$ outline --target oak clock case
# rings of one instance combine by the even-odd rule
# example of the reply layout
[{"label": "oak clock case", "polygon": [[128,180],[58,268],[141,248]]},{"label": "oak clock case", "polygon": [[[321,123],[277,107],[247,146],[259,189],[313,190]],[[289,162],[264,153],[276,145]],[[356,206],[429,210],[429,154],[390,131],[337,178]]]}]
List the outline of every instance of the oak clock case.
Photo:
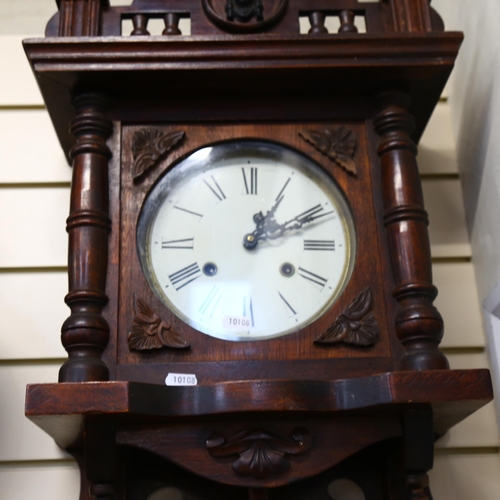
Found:
[{"label": "oak clock case", "polygon": [[[356,360],[369,357],[382,371],[391,367],[388,329],[379,330],[386,312],[382,286],[384,280],[379,260],[370,249],[379,237],[373,203],[367,202],[366,193],[373,190],[364,122],[308,122],[295,124],[195,126],[178,124],[167,126],[123,126],[122,226],[136,228],[135,242],[128,231],[122,230],[122,264],[120,306],[126,315],[119,337],[119,375],[128,379],[163,384],[168,371],[185,370],[196,374],[199,383],[228,380],[237,376],[247,380],[265,375],[271,363],[293,358],[299,363],[293,368],[283,367],[283,377],[322,379],[329,373],[362,373],[369,368]],[[136,142],[147,134],[162,137],[182,137],[146,172],[133,176],[140,154]],[[337,135],[350,145],[343,159],[331,159],[316,147],[312,138],[325,133]],[[341,315],[350,310],[358,316],[360,328],[355,332],[345,330]],[[155,338],[140,324],[162,319]],[[215,370],[209,368],[212,362],[225,362]],[[243,358],[246,367],[235,369]],[[140,363],[147,363],[147,372],[139,367]]]}]

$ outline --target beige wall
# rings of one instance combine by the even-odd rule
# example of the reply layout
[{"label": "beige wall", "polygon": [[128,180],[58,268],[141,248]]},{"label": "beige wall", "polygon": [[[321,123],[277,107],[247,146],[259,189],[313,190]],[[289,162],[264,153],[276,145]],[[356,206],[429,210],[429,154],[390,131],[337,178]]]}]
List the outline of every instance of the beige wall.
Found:
[{"label": "beige wall", "polygon": [[[63,300],[66,289],[66,247],[65,220],[68,208],[70,168],[66,165],[20,45],[21,36],[4,34],[16,32],[16,16],[7,23],[1,13],[18,11],[21,4],[40,5],[53,4],[52,0],[0,0],[0,64],[10,69],[0,80],[0,241],[0,394],[3,403],[0,415],[0,498],[7,500],[69,500],[78,498],[78,479],[75,465],[49,438],[23,416],[24,392],[26,383],[57,381],[57,369],[66,355],[59,342],[60,326],[68,312]],[[435,280],[441,292],[437,302],[446,322],[445,350],[454,368],[473,368],[487,366],[484,336],[481,325],[481,311],[475,285],[474,267],[470,261],[472,252],[467,230],[449,104],[443,101],[438,106],[420,148],[420,165],[423,176],[426,202],[431,218],[431,234]],[[496,500],[500,489],[500,440],[495,423],[494,407],[490,405],[454,429],[437,443],[436,466],[430,477],[435,500]],[[19,26],[31,35],[42,32],[47,12],[42,9],[30,28],[20,22]]]}]

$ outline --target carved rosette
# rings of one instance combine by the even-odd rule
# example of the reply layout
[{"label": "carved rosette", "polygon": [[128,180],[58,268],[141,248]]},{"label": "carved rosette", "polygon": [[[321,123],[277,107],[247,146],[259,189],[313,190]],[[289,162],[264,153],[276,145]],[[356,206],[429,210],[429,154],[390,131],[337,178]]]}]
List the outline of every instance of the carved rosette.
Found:
[{"label": "carved rosette", "polygon": [[132,142],[132,148],[134,160],[132,173],[134,181],[141,179],[145,173],[153,167],[157,165],[158,161],[169,151],[173,148],[185,137],[185,131],[175,131],[164,133],[159,130],[147,128],[136,132],[133,137]]},{"label": "carved rosette", "polygon": [[288,0],[227,0],[223,2],[215,0],[202,0],[202,4],[205,14],[211,22],[219,28],[227,32],[234,33],[259,33],[268,30],[278,23],[283,18],[288,6]]},{"label": "carved rosette", "polygon": [[299,136],[312,145],[319,151],[351,175],[357,176],[357,170],[356,165],[353,159],[357,146],[357,139],[355,133],[351,130],[345,127],[320,130],[310,130],[299,132]]},{"label": "carved rosette", "polygon": [[207,448],[211,455],[217,458],[223,458],[233,456],[239,457],[232,465],[233,470],[240,475],[253,477],[259,479],[265,479],[271,476],[284,474],[291,466],[288,456],[305,453],[311,447],[311,439],[307,430],[303,428],[298,428],[293,431],[291,438],[262,430],[253,430],[243,431],[227,439],[221,434],[212,434],[206,441]]},{"label": "carved rosette", "polygon": [[190,346],[182,336],[176,332],[172,330],[171,326],[162,320],[160,316],[153,311],[143,300],[137,298],[136,305],[136,315],[133,321],[133,325],[128,336],[128,343],[131,350],[141,351],[159,349],[165,347],[176,349],[188,349]]},{"label": "carved rosette", "polygon": [[372,295],[371,291],[368,287],[347,307],[337,319],[319,338],[314,341],[318,344],[333,344],[342,343],[365,347],[375,345],[379,338],[380,334],[379,326],[372,312]]}]

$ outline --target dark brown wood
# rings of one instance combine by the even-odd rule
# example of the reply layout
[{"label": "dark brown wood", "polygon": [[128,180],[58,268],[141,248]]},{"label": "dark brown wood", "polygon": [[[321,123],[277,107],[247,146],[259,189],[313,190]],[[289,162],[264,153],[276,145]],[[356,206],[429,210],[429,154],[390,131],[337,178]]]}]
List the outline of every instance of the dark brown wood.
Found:
[{"label": "dark brown wood", "polygon": [[[334,114],[355,108],[377,88],[383,87],[398,78],[407,83],[412,100],[409,111],[415,116],[416,128],[412,138],[418,141],[448,78],[463,37],[458,33],[433,33],[425,36],[409,34],[403,38],[390,34],[349,36],[343,35],[301,37],[287,35],[274,39],[270,45],[261,37],[254,35],[209,40],[205,38],[189,38],[189,55],[182,37],[171,37],[168,42],[140,38],[105,39],[98,45],[83,38],[75,39],[29,40],[24,43],[63,148],[67,154],[75,142],[66,125],[73,115],[69,90],[81,85],[113,88],[113,96],[120,99],[120,106],[113,109],[113,119],[134,121],[139,114],[151,122],[160,122],[166,118],[181,122],[186,119],[200,121],[261,120],[263,116],[276,120],[285,120],[300,117],[308,120],[316,116],[326,120]],[[193,71],[199,76],[192,80]],[[253,78],[247,78],[251,69]],[[111,64],[114,71],[107,71]],[[297,99],[304,99],[299,106]],[[197,84],[203,79],[203,87]]]},{"label": "dark brown wood", "polygon": [[406,481],[410,491],[410,500],[431,500],[428,494],[429,479],[427,473],[433,467],[434,449],[433,417],[431,409],[423,407],[418,409],[412,408],[405,412],[403,419],[403,470],[405,471]]},{"label": "dark brown wood", "polygon": [[[387,405],[396,409],[398,405],[431,403],[434,415],[434,432],[439,436],[488,402],[491,397],[492,386],[488,370],[439,370],[426,372],[394,372],[368,377],[328,382],[314,381],[289,382],[285,381],[249,381],[190,387],[172,387],[123,381],[94,383],[42,384],[29,385],[27,390],[26,415],[53,436],[63,447],[67,447],[75,440],[82,429],[77,426],[85,414],[113,415],[122,419],[133,419],[135,415],[146,417],[179,417],[236,414],[246,412],[281,412],[326,414],[333,412],[378,408]],[[53,425],[58,417],[61,422],[67,420],[68,425]]]},{"label": "dark brown wood", "polygon": [[445,369],[449,367],[446,357],[437,349],[443,335],[443,321],[439,313],[432,303],[437,294],[437,290],[433,285],[429,236],[427,231],[428,215],[424,208],[423,196],[416,159],[417,149],[410,137],[414,127],[414,119],[407,110],[409,106],[409,98],[405,93],[393,91],[378,95],[379,112],[374,123],[376,131],[382,139],[378,150],[380,158],[385,210],[384,221],[387,231],[394,278],[394,286],[393,295],[399,303],[399,307],[396,318],[396,329],[398,337],[405,348],[406,354],[401,363],[401,368],[405,370],[414,370]]},{"label": "dark brown wood", "polygon": [[66,297],[66,302],[71,309],[71,315],[62,326],[62,343],[68,352],[69,357],[60,370],[59,377],[60,382],[72,382],[96,380],[107,380],[109,376],[108,368],[100,358],[108,342],[109,336],[109,326],[101,313],[108,300],[106,293],[106,282],[108,254],[108,238],[111,227],[111,221],[108,214],[108,163],[111,153],[105,142],[112,132],[112,124],[103,114],[107,107],[107,100],[100,95],[88,93],[77,96],[74,100],[77,115],[72,124],[72,131],[77,141],[71,152],[74,159],[70,214],[67,221],[67,229],[69,236],[69,292]]},{"label": "dark brown wood", "polygon": [[371,312],[372,304],[372,295],[371,291],[368,287],[347,307],[337,319],[319,338],[314,341],[318,344],[336,344],[340,342],[360,346],[372,346],[378,341],[380,334],[380,329],[378,323]]},{"label": "dark brown wood", "polygon": [[181,35],[182,33],[179,27],[180,16],[176,13],[169,12],[164,16],[165,24],[165,28],[162,34],[165,35]]},{"label": "dark brown wood", "polygon": [[114,500],[118,492],[116,484],[116,457],[115,436],[114,427],[108,423],[99,422],[94,420],[89,422],[86,426],[84,441],[85,472],[87,480],[90,485],[89,491],[91,496],[99,500]]},{"label": "dark brown wood", "polygon": [[133,177],[135,181],[139,180],[148,170],[156,165],[158,161],[180,141],[185,137],[184,131],[174,131],[167,134],[162,134],[160,130],[147,128],[138,131],[134,136],[132,142],[132,147],[134,155]]},{"label": "dark brown wood", "polygon": [[99,33],[99,27],[101,19],[101,6],[102,0],[61,0],[59,3],[59,36],[63,37],[72,36],[97,36]]},{"label": "dark brown wood", "polygon": [[148,16],[141,14],[137,14],[132,17],[132,21],[134,29],[131,33],[132,36],[147,36],[151,33],[147,30],[148,20]]},{"label": "dark brown wood", "polygon": [[342,10],[339,16],[341,24],[339,29],[339,33],[357,33],[358,30],[354,23],[355,19],[355,13],[351,10]]},{"label": "dark brown wood", "polygon": [[390,0],[393,13],[395,31],[404,32],[413,32],[432,31],[432,25],[430,11],[429,0]]},{"label": "dark brown wood", "polygon": [[309,14],[310,27],[309,34],[328,33],[328,30],[325,25],[326,16],[325,12],[314,11]]},{"label": "dark brown wood", "polygon": [[335,129],[313,130],[307,130],[299,132],[300,136],[333,161],[342,168],[355,176],[357,175],[356,165],[353,159],[357,146],[357,139],[355,133],[351,130],[344,127]]},{"label": "dark brown wood", "polygon": [[290,461],[294,455],[303,454],[311,448],[311,438],[309,432],[306,428],[299,428],[293,429],[290,436],[286,436],[262,429],[250,428],[229,436],[219,433],[212,434],[207,438],[206,445],[209,452],[213,457],[222,459],[237,455],[237,460],[232,463],[232,468],[237,475],[244,476],[250,476],[256,479],[266,479],[272,476],[278,476],[287,472],[291,466]]},{"label": "dark brown wood", "polygon": [[[59,36],[82,35],[86,36],[99,34],[106,36],[120,35],[120,22],[139,14],[147,21],[151,18],[163,17],[170,13],[190,17],[192,21],[192,33],[216,35],[221,33],[250,32],[297,33],[299,27],[298,18],[303,12],[310,16],[313,12],[320,16],[331,15],[338,15],[342,12],[350,12],[365,16],[369,32],[423,32],[442,30],[442,24],[433,20],[438,16],[431,12],[428,0],[399,0],[381,1],[377,3],[361,3],[356,0],[258,0],[253,2],[250,9],[239,0],[185,0],[181,2],[173,0],[159,2],[154,0],[136,0],[129,6],[110,7],[109,2],[100,0],[60,0],[59,5],[59,14],[49,26],[48,35],[54,35],[53,31],[59,24]],[[93,26],[92,30],[84,29],[90,22]],[[350,29],[353,33],[353,23],[349,21]],[[322,31],[310,31],[316,33]]]},{"label": "dark brown wood", "polygon": [[147,304],[140,299],[136,299],[136,314],[134,318],[132,327],[128,335],[128,342],[130,350],[144,351],[166,347],[177,349],[186,349],[190,347],[181,335],[172,330],[171,325],[164,322],[159,315],[154,312]]},{"label": "dark brown wood", "polygon": [[[186,124],[179,128],[185,131],[186,137],[139,185],[134,180],[134,165],[137,157],[132,146],[142,127],[128,126],[123,129],[122,170],[121,258],[130,265],[122,266],[120,278],[122,292],[119,297],[121,322],[118,337],[118,354],[120,377],[138,380],[135,367],[144,361],[143,354],[130,351],[127,336],[136,315],[134,297],[140,298],[192,347],[189,351],[160,350],[148,357],[149,376],[154,376],[155,383],[162,383],[167,374],[166,365],[173,372],[181,369],[197,375],[200,383],[206,384],[219,380],[243,380],[256,377],[263,379],[281,377],[296,379],[323,379],[330,376],[343,377],[365,374],[376,366],[381,371],[394,368],[399,355],[390,351],[390,333],[385,333],[372,347],[356,347],[342,343],[327,347],[313,344],[315,340],[337,321],[339,317],[368,286],[376,299],[372,300],[370,321],[382,323],[386,316],[385,299],[377,300],[384,294],[382,269],[384,265],[369,249],[379,244],[374,206],[364,202],[365,193],[372,192],[370,165],[366,160],[368,147],[364,123],[353,121],[342,126],[310,123],[308,129],[301,123],[292,124],[218,125],[207,126]],[[207,144],[213,144],[230,139],[264,137],[302,152],[315,160],[335,179],[349,200],[357,231],[357,257],[352,276],[344,292],[335,305],[320,318],[298,332],[282,337],[266,340],[265,344],[257,342],[228,342],[202,334],[179,319],[153,294],[141,268],[136,245],[129,242],[129,228],[135,225],[147,195],[151,188],[177,161]],[[325,130],[335,131],[328,136],[329,157],[301,137],[305,130]],[[174,129],[167,127],[157,129],[161,137],[169,137],[173,131],[179,130],[178,124]],[[356,177],[338,166],[339,163],[357,171]],[[202,363],[218,362],[217,370],[212,370]],[[358,361],[369,358],[374,361],[369,368]],[[275,371],[278,365],[269,365],[271,361],[286,365],[280,372]],[[245,359],[245,364],[236,368],[240,359]],[[286,362],[293,359],[296,363],[292,366]],[[303,366],[303,361],[310,361],[310,366]],[[393,324],[385,330],[393,332]],[[260,368],[253,367],[252,363],[259,363]],[[328,367],[327,359],[333,363]]]},{"label": "dark brown wood", "polygon": [[248,499],[251,500],[268,500],[269,498],[269,491],[262,488],[250,488],[249,492],[249,496]]}]

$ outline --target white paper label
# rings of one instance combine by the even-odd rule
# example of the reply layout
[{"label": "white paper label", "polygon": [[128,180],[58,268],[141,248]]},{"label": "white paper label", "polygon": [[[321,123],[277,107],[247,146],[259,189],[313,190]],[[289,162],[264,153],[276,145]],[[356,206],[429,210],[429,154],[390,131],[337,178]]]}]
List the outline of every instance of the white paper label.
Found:
[{"label": "white paper label", "polygon": [[230,316],[225,316],[223,319],[223,327],[228,330],[238,331],[251,329],[252,326],[251,319],[246,317]]},{"label": "white paper label", "polygon": [[167,386],[197,386],[197,379],[195,374],[189,374],[169,373],[164,381]]}]

